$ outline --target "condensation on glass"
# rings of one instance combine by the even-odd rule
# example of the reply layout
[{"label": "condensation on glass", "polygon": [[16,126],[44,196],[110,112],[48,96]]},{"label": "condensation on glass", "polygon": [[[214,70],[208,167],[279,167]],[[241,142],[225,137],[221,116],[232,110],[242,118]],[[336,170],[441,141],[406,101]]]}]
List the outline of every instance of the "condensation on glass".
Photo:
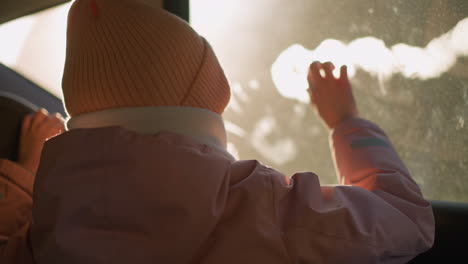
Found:
[{"label": "condensation on glass", "polygon": [[191,17],[193,26],[211,42],[232,84],[232,100],[224,116],[228,123],[230,149],[243,159],[257,159],[289,175],[299,171],[312,171],[318,174],[323,185],[337,183],[328,145],[328,133],[314,114],[308,103],[305,78],[308,65],[314,60],[331,61],[338,65],[345,64],[349,66],[352,82],[362,116],[379,124],[386,131],[417,182],[421,185],[428,199],[436,199],[468,202],[468,2],[464,0],[445,1],[435,0],[359,0],[337,1],[299,0],[191,0]]},{"label": "condensation on glass", "polygon": [[[191,0],[191,21],[195,28],[211,42],[232,84],[233,95],[229,107],[224,115],[229,136],[229,151],[243,159],[257,159],[289,175],[299,171],[312,171],[320,176],[322,184],[337,183],[328,145],[328,133],[312,111],[308,103],[305,78],[308,64],[314,60],[331,61],[338,65],[347,63],[362,116],[381,125],[390,137],[401,156],[428,198],[468,202],[468,2],[464,0],[443,1],[439,0],[351,0],[344,1],[291,0]],[[65,49],[66,15],[70,4],[68,4],[8,23],[0,26],[0,62],[15,69],[59,96]]]}]

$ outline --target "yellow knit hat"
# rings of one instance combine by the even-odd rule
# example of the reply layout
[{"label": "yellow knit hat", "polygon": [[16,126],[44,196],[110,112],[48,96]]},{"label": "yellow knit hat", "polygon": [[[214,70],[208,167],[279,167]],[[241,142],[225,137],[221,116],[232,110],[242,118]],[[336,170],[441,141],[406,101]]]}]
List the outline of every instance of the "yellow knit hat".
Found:
[{"label": "yellow knit hat", "polygon": [[159,8],[154,8],[138,0],[77,0],[70,9],[68,19],[66,60],[62,84],[65,106],[70,116],[113,108],[153,106],[186,106],[202,108],[221,114],[230,100],[230,89],[223,71],[209,43],[195,32],[187,23],[175,16]]}]

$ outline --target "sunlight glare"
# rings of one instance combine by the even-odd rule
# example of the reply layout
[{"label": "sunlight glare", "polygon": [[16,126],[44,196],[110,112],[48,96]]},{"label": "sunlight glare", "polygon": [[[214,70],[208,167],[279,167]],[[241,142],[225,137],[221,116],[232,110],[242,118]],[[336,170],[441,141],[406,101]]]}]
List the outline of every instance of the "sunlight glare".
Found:
[{"label": "sunlight glare", "polygon": [[35,22],[37,18],[28,16],[28,17],[21,18],[1,25],[0,28],[1,43],[0,46],[0,62],[10,67],[14,67],[16,64],[25,42],[32,29]]},{"label": "sunlight glare", "polygon": [[284,137],[273,142],[268,139],[268,136],[274,131],[279,130],[278,124],[276,120],[273,116],[266,116],[258,121],[255,126],[250,138],[251,145],[263,156],[272,162],[276,165],[283,165],[295,159],[298,153],[298,150],[294,140],[289,137]]}]

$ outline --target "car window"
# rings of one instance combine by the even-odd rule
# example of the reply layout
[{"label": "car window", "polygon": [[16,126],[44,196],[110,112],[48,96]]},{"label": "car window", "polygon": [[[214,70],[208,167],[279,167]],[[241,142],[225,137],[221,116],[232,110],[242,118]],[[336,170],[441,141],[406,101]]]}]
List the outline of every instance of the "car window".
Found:
[{"label": "car window", "polygon": [[308,65],[314,60],[331,61],[338,65],[348,64],[361,115],[379,124],[386,132],[428,198],[468,202],[468,2],[464,0],[445,1],[435,0],[387,1],[363,0],[333,1],[293,0],[192,0],[191,5],[191,22],[213,45],[232,84],[233,96],[230,106],[224,116],[229,122],[229,137],[240,158],[257,158],[289,175],[299,171],[313,171],[319,175],[323,184],[337,183],[328,145],[328,134],[309,106],[305,77]]},{"label": "car window", "polygon": [[[377,1],[371,0],[327,1],[305,0],[191,0],[191,24],[212,44],[231,83],[232,99],[224,115],[229,137],[229,150],[240,159],[256,159],[290,176],[298,171],[312,171],[319,175],[323,185],[337,183],[328,143],[328,133],[309,105],[305,79],[307,67],[312,60],[331,61],[337,65],[348,64],[361,116],[376,122],[386,131],[417,182],[421,185],[424,193],[430,199],[468,201],[468,118],[468,2],[464,0],[443,1],[437,0],[395,0]],[[61,97],[60,86],[65,50],[66,15],[70,4],[66,4],[0,26],[0,61],[36,82],[56,95]]]},{"label": "car window", "polygon": [[61,97],[61,77],[63,70],[65,54],[66,19],[70,3],[67,3],[35,14],[20,18],[4,24],[0,25],[0,62],[32,80],[45,89],[60,97]]}]

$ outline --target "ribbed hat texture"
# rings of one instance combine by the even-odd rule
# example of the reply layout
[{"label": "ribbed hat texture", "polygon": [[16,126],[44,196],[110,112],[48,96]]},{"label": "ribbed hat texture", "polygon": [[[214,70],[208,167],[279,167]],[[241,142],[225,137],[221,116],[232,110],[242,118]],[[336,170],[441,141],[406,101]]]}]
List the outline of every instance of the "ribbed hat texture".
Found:
[{"label": "ribbed hat texture", "polygon": [[230,89],[224,73],[209,43],[195,32],[185,21],[159,8],[155,8],[136,0],[76,0],[70,9],[68,19],[66,60],[62,84],[65,106],[70,116],[113,108],[151,106],[186,106],[202,108],[221,114],[230,100]]}]

